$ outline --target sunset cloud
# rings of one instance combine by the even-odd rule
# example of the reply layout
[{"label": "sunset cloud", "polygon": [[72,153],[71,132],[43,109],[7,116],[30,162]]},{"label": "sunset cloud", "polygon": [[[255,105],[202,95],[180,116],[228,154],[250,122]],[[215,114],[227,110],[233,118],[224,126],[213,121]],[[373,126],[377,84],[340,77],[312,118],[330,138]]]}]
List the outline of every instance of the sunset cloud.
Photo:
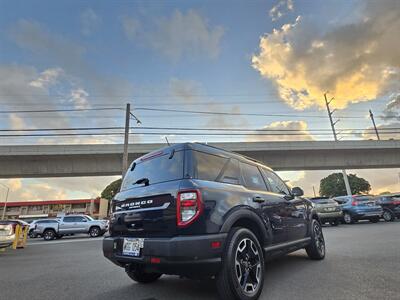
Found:
[{"label": "sunset cloud", "polygon": [[259,47],[259,53],[252,56],[252,65],[262,76],[271,80],[276,86],[280,97],[294,108],[301,110],[313,106],[324,107],[323,93],[328,91],[335,97],[334,106],[341,109],[351,103],[372,100],[389,92],[394,88],[400,77],[400,39],[395,38],[400,31],[400,3],[396,1],[372,1],[365,3],[363,10],[363,18],[355,19],[353,23],[338,25],[326,32],[319,32],[318,27],[299,16],[294,23],[284,25],[261,37]]},{"label": "sunset cloud", "polygon": [[278,122],[273,122],[265,126],[260,130],[254,132],[254,133],[265,134],[267,135],[254,136],[250,136],[246,139],[249,141],[289,141],[293,140],[300,141],[310,141],[315,140],[311,134],[308,130],[308,126],[306,122],[302,121],[276,121]]}]

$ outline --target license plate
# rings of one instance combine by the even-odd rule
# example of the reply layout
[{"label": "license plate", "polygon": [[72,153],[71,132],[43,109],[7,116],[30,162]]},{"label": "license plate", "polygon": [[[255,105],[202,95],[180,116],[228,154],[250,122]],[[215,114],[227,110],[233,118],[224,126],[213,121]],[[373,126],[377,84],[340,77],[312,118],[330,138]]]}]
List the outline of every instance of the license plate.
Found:
[{"label": "license plate", "polygon": [[333,208],[326,208],[326,211],[334,211],[336,209],[332,207]]},{"label": "license plate", "polygon": [[144,239],[142,238],[124,238],[122,255],[123,254],[124,255],[136,257],[139,257],[140,255],[141,250],[144,246]]}]

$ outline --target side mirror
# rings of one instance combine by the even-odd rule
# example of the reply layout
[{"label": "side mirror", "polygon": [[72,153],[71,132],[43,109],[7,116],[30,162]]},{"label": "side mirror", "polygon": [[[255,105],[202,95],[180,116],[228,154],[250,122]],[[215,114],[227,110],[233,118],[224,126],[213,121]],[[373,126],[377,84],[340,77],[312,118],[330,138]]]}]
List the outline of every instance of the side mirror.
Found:
[{"label": "side mirror", "polygon": [[298,197],[300,197],[304,195],[304,191],[299,187],[294,187],[291,192],[293,196]]}]

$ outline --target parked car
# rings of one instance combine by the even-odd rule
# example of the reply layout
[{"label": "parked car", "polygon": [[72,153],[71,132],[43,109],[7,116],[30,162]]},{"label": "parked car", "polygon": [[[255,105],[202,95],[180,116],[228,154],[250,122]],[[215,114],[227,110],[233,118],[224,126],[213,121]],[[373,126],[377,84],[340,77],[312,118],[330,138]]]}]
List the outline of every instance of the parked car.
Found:
[{"label": "parked car", "polygon": [[342,208],[335,200],[331,199],[328,197],[315,197],[309,199],[314,203],[314,207],[322,224],[328,223],[332,225],[333,226],[338,226],[342,220],[343,219],[343,215]]},{"label": "parked car", "polygon": [[56,238],[61,238],[65,235],[68,235],[82,233],[86,233],[93,237],[97,237],[103,235],[108,230],[108,226],[107,221],[99,220],[95,220],[91,217],[86,215],[65,215],[56,220],[52,220],[51,222],[37,223],[33,234],[40,234],[44,240],[52,240]]},{"label": "parked car", "polygon": [[383,212],[382,207],[376,203],[374,197],[369,195],[355,195],[351,196],[343,196],[332,198],[341,205],[343,212],[343,222],[347,224],[352,224],[360,220],[368,220],[374,223],[379,222]]},{"label": "parked car", "polygon": [[222,299],[242,299],[253,300],[258,298],[262,290],[265,277],[265,260],[304,248],[311,259],[320,260],[325,257],[325,244],[321,225],[317,214],[309,200],[302,198],[303,192],[299,187],[291,189],[271,169],[259,162],[243,156],[206,145],[194,143],[186,143],[170,146],[153,152],[137,159],[131,164],[123,180],[121,191],[113,198],[113,214],[110,224],[110,236],[103,240],[103,255],[117,265],[124,268],[128,276],[133,280],[140,283],[148,283],[156,281],[163,274],[173,274],[191,278],[215,277],[218,291]]},{"label": "parked car", "polygon": [[37,231],[34,230],[36,229],[38,224],[40,224],[55,223],[53,222],[58,220],[56,219],[40,219],[38,220],[33,220],[29,225],[29,237],[32,238],[40,237],[42,235]]},{"label": "parked car", "polygon": [[383,208],[383,212],[382,216],[384,220],[388,222],[390,221],[394,221],[396,217],[400,219],[400,193],[395,193],[393,194],[377,196],[377,204],[378,204]]},{"label": "parked car", "polygon": [[16,227],[17,225],[24,226],[29,226],[29,224],[23,221],[19,220],[3,220],[5,221],[0,221],[0,248],[5,248],[11,246],[15,238]]}]

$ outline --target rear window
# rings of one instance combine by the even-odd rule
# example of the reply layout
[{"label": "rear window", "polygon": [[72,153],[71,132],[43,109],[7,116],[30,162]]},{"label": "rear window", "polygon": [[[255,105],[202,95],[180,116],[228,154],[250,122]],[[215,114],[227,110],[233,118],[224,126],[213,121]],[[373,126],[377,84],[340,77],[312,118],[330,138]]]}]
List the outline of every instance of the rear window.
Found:
[{"label": "rear window", "polygon": [[239,184],[240,171],[239,167],[239,163],[236,159],[223,157],[205,153],[197,151],[192,151],[194,163],[194,178],[202,180],[221,182],[225,183],[234,184]]},{"label": "rear window", "polygon": [[146,159],[146,157],[137,160],[130,166],[122,183],[121,190],[142,186],[143,184],[134,185],[137,181],[144,178],[148,179],[150,185],[163,182],[181,179],[183,178],[184,168],[184,151],[172,151],[174,152],[161,153],[156,156],[151,156]]},{"label": "rear window", "polygon": [[332,204],[336,203],[336,201],[332,199],[327,199],[321,198],[323,199],[311,199],[312,202],[318,204]]},{"label": "rear window", "polygon": [[357,196],[353,198],[355,199],[353,200],[359,201],[357,202],[369,201],[374,200],[374,197],[372,196]]}]

